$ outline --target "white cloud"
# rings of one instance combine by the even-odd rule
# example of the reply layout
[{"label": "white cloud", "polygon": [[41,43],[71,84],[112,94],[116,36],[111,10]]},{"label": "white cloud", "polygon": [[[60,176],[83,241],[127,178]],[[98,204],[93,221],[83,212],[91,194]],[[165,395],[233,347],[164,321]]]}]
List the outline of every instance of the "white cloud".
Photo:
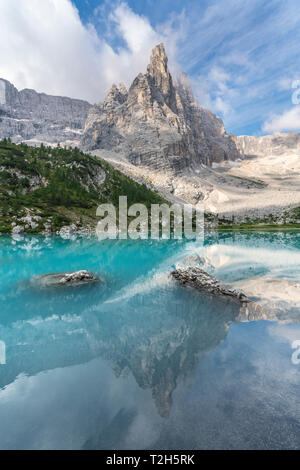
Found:
[{"label": "white cloud", "polygon": [[231,105],[232,101],[236,98],[237,90],[232,87],[233,79],[230,73],[220,66],[213,66],[209,72],[205,75],[199,76],[197,78],[198,84],[196,83],[194,87],[196,97],[203,106],[207,107],[223,117],[233,115],[234,111]]},{"label": "white cloud", "polygon": [[126,42],[130,50],[136,53],[145,52],[145,46],[153,45],[158,39],[158,35],[152,28],[147,18],[135,14],[126,4],[122,3],[116,9],[109,17],[116,23],[117,29]]},{"label": "white cloud", "polygon": [[214,104],[215,110],[224,116],[232,112],[232,107],[231,107],[229,102],[227,102],[220,96],[215,99]]},{"label": "white cloud", "polygon": [[18,89],[33,88],[37,91],[86,99],[92,102],[100,101],[113,82],[124,82],[128,86],[138,73],[145,70],[151,50],[156,44],[163,41],[171,51],[171,57],[175,54],[177,37],[169,26],[166,34],[153,29],[147,18],[135,14],[126,3],[117,3],[113,12],[104,20],[126,45],[115,51],[104,37],[100,37],[93,25],[86,26],[82,24],[77,10],[69,0],[0,0],[0,41],[2,45],[0,49],[0,77],[11,81]]},{"label": "white cloud", "polygon": [[300,106],[294,106],[291,110],[285,111],[282,115],[278,115],[272,116],[269,120],[265,122],[263,126],[263,130],[265,133],[269,133],[289,131],[293,131],[300,132]]}]

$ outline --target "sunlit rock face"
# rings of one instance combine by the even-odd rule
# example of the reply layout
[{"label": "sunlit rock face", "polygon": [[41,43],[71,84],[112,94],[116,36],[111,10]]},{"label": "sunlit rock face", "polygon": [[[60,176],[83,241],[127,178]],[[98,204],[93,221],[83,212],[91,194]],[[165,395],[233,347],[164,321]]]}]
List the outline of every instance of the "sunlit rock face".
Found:
[{"label": "sunlit rock face", "polygon": [[135,79],[127,92],[123,85],[119,86],[113,85],[104,102],[92,108],[89,113],[81,143],[84,150],[112,150],[126,158],[132,164],[149,166],[155,169],[175,169],[179,171],[185,168],[201,163],[210,165],[214,162],[219,162],[227,160],[236,160],[240,155],[232,138],[227,135],[222,120],[209,111],[199,106],[195,99],[187,76],[183,73],[174,83],[168,68],[168,62],[163,43],[153,49],[146,74],[140,73]]},{"label": "sunlit rock face", "polygon": [[279,133],[260,137],[246,136],[234,136],[233,138],[239,151],[244,155],[260,156],[281,155],[295,153],[300,154],[300,133],[290,133],[286,134]]},{"label": "sunlit rock face", "polygon": [[48,143],[53,144],[64,143],[77,145],[79,142],[81,133],[91,105],[87,102],[80,100],[57,96],[52,96],[37,92],[33,90],[25,89],[19,92],[8,80],[0,79],[0,138],[10,138],[17,143],[23,141],[32,141],[32,143]]}]

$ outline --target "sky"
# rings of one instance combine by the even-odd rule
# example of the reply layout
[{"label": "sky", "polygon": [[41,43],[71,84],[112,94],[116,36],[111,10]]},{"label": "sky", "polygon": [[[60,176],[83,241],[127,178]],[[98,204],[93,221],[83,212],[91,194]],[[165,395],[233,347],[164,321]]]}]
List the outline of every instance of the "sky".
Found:
[{"label": "sky", "polygon": [[201,105],[210,109],[223,119],[228,133],[243,134],[259,136],[276,132],[300,132],[300,0],[59,0],[0,0],[0,77],[9,80],[19,89],[32,88],[37,91],[83,99],[93,103],[103,100],[112,83],[122,82],[129,86],[137,74],[146,70],[152,47],[163,41],[169,58],[169,65],[173,76],[182,71],[189,75],[196,98]]}]

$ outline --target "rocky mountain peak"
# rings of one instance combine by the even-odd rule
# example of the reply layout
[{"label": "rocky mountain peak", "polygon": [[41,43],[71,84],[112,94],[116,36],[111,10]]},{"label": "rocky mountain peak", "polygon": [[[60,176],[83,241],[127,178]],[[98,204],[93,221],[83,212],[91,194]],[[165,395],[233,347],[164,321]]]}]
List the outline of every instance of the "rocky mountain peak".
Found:
[{"label": "rocky mountain peak", "polygon": [[126,87],[122,84],[117,85],[113,84],[108,92],[106,96],[105,101],[106,104],[110,104],[113,102],[120,104],[124,103],[126,101],[128,92],[127,91]]},{"label": "rocky mountain peak", "polygon": [[195,98],[187,75],[182,74],[174,84],[168,65],[168,60],[163,43],[154,47],[146,73],[140,73],[134,80],[127,93],[122,92],[119,87],[113,85],[104,103],[92,109],[86,122],[84,133],[81,143],[83,150],[113,151],[124,158],[132,164],[177,171],[194,168],[201,164],[212,165],[213,162],[220,162],[226,160],[234,160],[240,156],[235,144],[225,131],[222,120],[209,111],[199,106]]},{"label": "rocky mountain peak", "polygon": [[176,97],[175,89],[173,84],[172,77],[169,71],[168,66],[168,58],[165,51],[164,44],[162,43],[154,47],[151,55],[149,64],[147,68],[147,75],[153,85],[159,89],[163,96],[166,103],[172,111],[177,112]]},{"label": "rocky mountain peak", "polygon": [[154,78],[159,76],[160,75],[167,77],[169,75],[168,64],[168,58],[165,51],[164,44],[162,43],[156,46],[155,46],[153,50],[150,58],[150,62],[147,68],[147,70],[148,74],[153,76]]}]

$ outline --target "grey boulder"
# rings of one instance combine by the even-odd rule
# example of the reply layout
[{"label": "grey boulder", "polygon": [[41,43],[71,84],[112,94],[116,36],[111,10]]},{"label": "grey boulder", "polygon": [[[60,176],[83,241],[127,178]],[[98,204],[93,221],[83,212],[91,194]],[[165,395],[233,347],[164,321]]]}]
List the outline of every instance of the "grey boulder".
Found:
[{"label": "grey boulder", "polygon": [[56,287],[71,286],[75,287],[81,285],[94,283],[101,281],[98,277],[91,273],[85,270],[81,270],[76,272],[66,273],[59,273],[47,274],[39,276],[33,278],[32,283],[37,287],[45,288],[52,287]]},{"label": "grey boulder", "polygon": [[226,286],[221,284],[218,280],[205,271],[199,268],[195,267],[191,267],[186,269],[177,269],[171,272],[171,276],[178,282],[182,285],[191,287],[197,290],[211,295],[232,297],[242,302],[249,302],[248,298],[244,293],[240,291]]}]

